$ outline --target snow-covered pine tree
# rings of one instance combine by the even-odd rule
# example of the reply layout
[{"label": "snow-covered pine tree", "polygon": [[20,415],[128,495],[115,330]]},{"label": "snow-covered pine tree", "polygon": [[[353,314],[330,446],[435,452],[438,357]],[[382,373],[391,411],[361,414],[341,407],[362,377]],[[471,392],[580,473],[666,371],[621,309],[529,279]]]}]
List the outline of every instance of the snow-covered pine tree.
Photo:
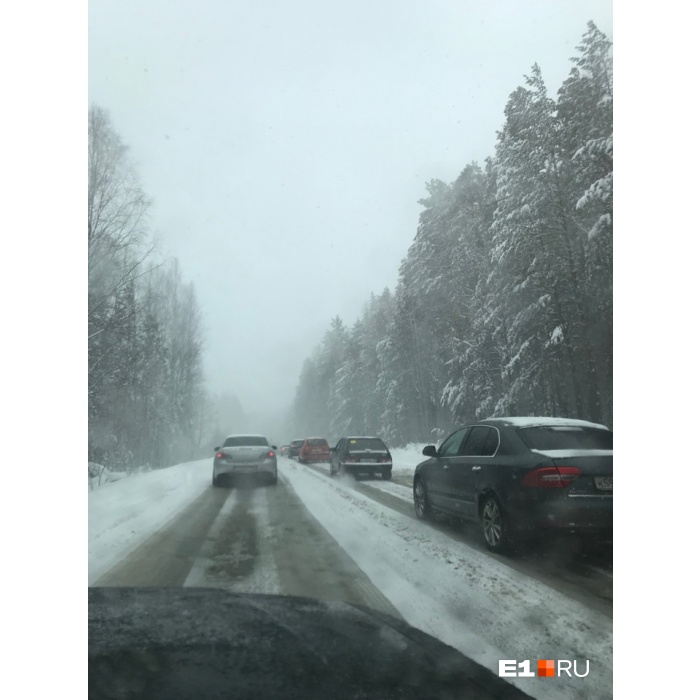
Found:
[{"label": "snow-covered pine tree", "polygon": [[613,211],[613,110],[612,43],[591,21],[578,49],[579,54],[572,59],[574,67],[559,91],[557,109],[564,155],[571,164],[570,205],[576,226],[576,233],[585,263],[582,273],[583,281],[587,336],[590,340],[589,381],[598,396],[599,411],[593,417],[611,425],[612,421],[612,233]]},{"label": "snow-covered pine tree", "polygon": [[495,158],[487,160],[485,171],[475,164],[468,165],[453,184],[430,180],[415,238],[401,266],[395,296],[386,291],[380,307],[373,296],[361,323],[352,329],[360,348],[359,359],[325,362],[324,378],[334,376],[338,426],[356,415],[348,385],[362,386],[365,431],[380,433],[393,444],[416,439],[429,439],[456,424],[496,415],[520,413],[575,416],[612,422],[612,70],[609,41],[591,22],[574,59],[575,67],[559,92],[558,103],[548,97],[540,69],[535,65],[525,84],[512,93],[505,110],[506,121],[498,137]]}]

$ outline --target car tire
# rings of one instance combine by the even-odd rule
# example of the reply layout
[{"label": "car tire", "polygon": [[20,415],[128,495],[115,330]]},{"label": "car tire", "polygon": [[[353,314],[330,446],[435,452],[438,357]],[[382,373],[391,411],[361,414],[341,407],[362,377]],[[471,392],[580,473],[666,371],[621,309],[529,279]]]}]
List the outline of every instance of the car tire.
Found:
[{"label": "car tire", "polygon": [[429,500],[427,488],[422,478],[417,478],[414,482],[413,490],[414,502],[414,507],[418,520],[431,520],[433,517],[433,512]]},{"label": "car tire", "polygon": [[212,483],[213,487],[217,488],[221,486],[221,481],[220,476],[217,476],[213,474],[212,477]]},{"label": "car tire", "polygon": [[278,481],[278,477],[277,472],[276,470],[275,473],[271,475],[270,476],[268,480],[268,484],[272,486],[276,485]]},{"label": "car tire", "polygon": [[384,480],[391,480],[392,473],[391,470],[384,469],[381,473],[381,478]]},{"label": "car tire", "polygon": [[480,520],[482,535],[487,548],[491,551],[497,553],[504,553],[508,551],[510,546],[508,523],[505,511],[496,497],[492,495],[488,495],[484,500],[481,506],[480,513]]}]

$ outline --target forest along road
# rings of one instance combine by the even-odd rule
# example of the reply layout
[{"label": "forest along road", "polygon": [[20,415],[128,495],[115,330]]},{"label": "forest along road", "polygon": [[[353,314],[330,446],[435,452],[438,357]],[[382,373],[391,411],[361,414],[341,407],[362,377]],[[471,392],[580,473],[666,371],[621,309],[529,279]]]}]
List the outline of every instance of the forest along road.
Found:
[{"label": "forest along road", "polygon": [[309,512],[282,476],[274,488],[249,483],[237,488],[212,488],[205,491],[175,518],[143,543],[95,582],[95,586],[201,586],[223,588],[232,591],[308,596],[324,600],[360,604],[400,617],[399,613]]},{"label": "forest along road", "polygon": [[[483,542],[478,524],[458,521],[445,517],[430,523],[421,523],[424,527],[441,531],[453,539],[548,585],[611,617],[613,607],[612,542],[585,544],[574,538],[563,537],[532,543],[524,543],[513,553],[507,557],[490,553]],[[378,503],[406,516],[415,518],[412,494],[412,478],[404,473],[395,474],[390,481],[362,476],[357,480],[350,476],[343,478],[330,476],[328,464],[315,463],[302,466],[331,480],[341,488],[349,489],[364,494]]]}]

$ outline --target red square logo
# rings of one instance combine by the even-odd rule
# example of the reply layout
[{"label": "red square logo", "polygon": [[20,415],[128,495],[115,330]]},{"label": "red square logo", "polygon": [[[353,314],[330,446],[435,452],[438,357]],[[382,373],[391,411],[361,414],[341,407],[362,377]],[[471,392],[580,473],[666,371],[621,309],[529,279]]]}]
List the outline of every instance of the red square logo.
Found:
[{"label": "red square logo", "polygon": [[555,660],[538,660],[538,676],[543,677],[555,677]]}]

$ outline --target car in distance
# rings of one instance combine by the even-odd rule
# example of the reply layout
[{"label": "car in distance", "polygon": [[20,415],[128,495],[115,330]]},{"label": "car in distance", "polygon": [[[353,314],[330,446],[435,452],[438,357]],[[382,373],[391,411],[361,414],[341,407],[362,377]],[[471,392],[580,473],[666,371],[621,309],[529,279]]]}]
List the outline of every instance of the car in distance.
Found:
[{"label": "car in distance", "polygon": [[361,436],[353,436],[340,439],[331,452],[330,463],[330,470],[331,476],[338,474],[351,474],[356,477],[363,473],[376,476],[380,475],[385,480],[391,480],[393,462],[391,453],[383,441],[379,437]]},{"label": "car in distance", "polygon": [[296,439],[291,441],[288,452],[287,456],[290,458],[299,457],[299,449],[305,441],[302,439]]},{"label": "car in distance", "polygon": [[261,477],[271,485],[277,484],[277,465],[276,446],[270,444],[266,437],[261,435],[232,435],[227,437],[222,445],[215,448],[216,453],[213,464],[212,482],[215,487],[221,486],[224,479],[232,480],[237,476],[245,475]]},{"label": "car in distance", "polygon": [[290,445],[282,445],[280,449],[280,456],[284,456],[282,457],[288,456],[289,446]]},{"label": "car in distance", "polygon": [[330,449],[326,439],[319,437],[305,438],[299,449],[298,460],[301,463],[330,462]]},{"label": "car in distance", "polygon": [[418,519],[428,519],[437,512],[462,519],[478,521],[486,545],[491,551],[504,552],[515,540],[529,538],[547,531],[573,532],[581,534],[611,535],[613,524],[612,451],[612,433],[606,426],[574,419],[537,417],[503,417],[465,426],[452,433],[437,450],[432,444],[422,450],[429,459],[416,466],[413,483],[414,506]]}]

